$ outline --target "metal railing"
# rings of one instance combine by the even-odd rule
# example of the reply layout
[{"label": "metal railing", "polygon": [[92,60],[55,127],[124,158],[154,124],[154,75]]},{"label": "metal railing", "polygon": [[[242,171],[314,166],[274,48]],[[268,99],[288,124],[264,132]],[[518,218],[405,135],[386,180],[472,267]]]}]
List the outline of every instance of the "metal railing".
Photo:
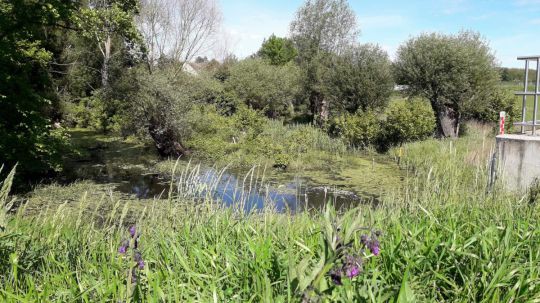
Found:
[{"label": "metal railing", "polygon": [[[538,102],[538,98],[540,95],[540,56],[525,56],[516,58],[519,60],[525,61],[525,70],[524,87],[524,91],[514,93],[518,96],[523,96],[522,111],[522,121],[513,124],[517,126],[521,126],[521,133],[524,134],[526,133],[526,127],[530,126],[532,129],[531,135],[536,135],[536,127],[540,125],[540,121],[537,120]],[[532,61],[536,61],[536,75],[534,91],[529,91],[528,85],[529,83],[529,63]],[[534,96],[534,103],[533,116],[532,121],[527,121],[527,96]]]}]

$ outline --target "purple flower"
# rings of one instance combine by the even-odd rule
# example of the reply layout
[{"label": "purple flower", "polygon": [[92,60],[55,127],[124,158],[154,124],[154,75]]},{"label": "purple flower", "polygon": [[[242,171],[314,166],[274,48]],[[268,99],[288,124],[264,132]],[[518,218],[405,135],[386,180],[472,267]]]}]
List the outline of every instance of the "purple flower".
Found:
[{"label": "purple flower", "polygon": [[127,240],[123,240],[120,247],[119,246],[118,252],[121,254],[125,254],[127,250],[129,247],[129,241]]},{"label": "purple flower", "polygon": [[355,265],[349,266],[347,267],[346,272],[346,276],[350,279],[351,279],[359,275],[360,273],[360,269],[358,265],[357,264],[353,264]]},{"label": "purple flower", "polygon": [[139,251],[136,251],[133,256],[134,260],[137,264],[138,268],[142,270],[143,269],[144,269],[145,264],[141,254]]},{"label": "purple flower", "polygon": [[369,246],[370,251],[374,254],[372,255],[378,256],[380,252],[380,245],[378,240],[372,240]]},{"label": "purple flower", "polygon": [[129,229],[129,232],[132,238],[134,238],[136,233],[136,228],[134,224],[133,227],[132,225]]},{"label": "purple flower", "polygon": [[345,263],[343,267],[345,271],[346,276],[351,279],[359,275],[362,269],[362,258],[358,256],[348,255],[346,258]]}]

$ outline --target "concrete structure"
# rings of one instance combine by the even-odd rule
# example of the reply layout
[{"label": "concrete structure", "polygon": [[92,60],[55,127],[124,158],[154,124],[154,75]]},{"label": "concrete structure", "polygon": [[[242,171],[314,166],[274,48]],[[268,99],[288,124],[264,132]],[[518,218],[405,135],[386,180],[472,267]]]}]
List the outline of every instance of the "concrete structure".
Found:
[{"label": "concrete structure", "polygon": [[[538,103],[540,95],[540,56],[528,56],[518,57],[517,59],[525,62],[524,83],[524,90],[520,92],[516,92],[516,95],[522,97],[522,121],[514,124],[516,126],[520,126],[521,134],[515,134],[501,135],[497,136],[496,141],[497,146],[496,157],[497,169],[496,171],[498,179],[502,179],[507,188],[511,190],[525,190],[531,185],[536,178],[540,178],[540,138],[539,134],[540,122],[538,119]],[[534,91],[529,88],[529,74],[530,62],[536,63],[536,76],[534,79]],[[527,97],[532,97],[533,101],[532,116],[527,106]],[[504,116],[501,112],[502,123],[500,132],[504,132]],[[495,169],[492,165],[492,182]],[[527,121],[527,116],[532,117],[532,121]]]},{"label": "concrete structure", "polygon": [[509,190],[526,190],[536,178],[540,178],[540,136],[523,135],[508,134],[510,135],[500,135],[496,138],[498,178],[501,179]]}]

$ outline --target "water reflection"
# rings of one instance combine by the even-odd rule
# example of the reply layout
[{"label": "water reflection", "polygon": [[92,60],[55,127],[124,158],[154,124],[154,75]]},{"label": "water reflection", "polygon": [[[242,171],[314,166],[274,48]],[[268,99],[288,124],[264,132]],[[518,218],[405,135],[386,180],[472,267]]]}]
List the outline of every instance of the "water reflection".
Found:
[{"label": "water reflection", "polygon": [[[210,197],[223,203],[227,206],[241,208],[245,211],[259,210],[265,207],[271,207],[280,212],[287,211],[298,211],[313,208],[322,208],[326,203],[331,202],[338,208],[348,208],[359,203],[372,203],[374,198],[367,196],[363,197],[351,192],[323,186],[314,186],[302,178],[296,178],[288,182],[263,182],[257,179],[253,174],[240,177],[235,174],[210,168],[201,169],[196,172],[186,173],[174,179],[171,195],[176,196],[188,196],[201,198]],[[116,190],[133,195],[140,199],[165,198],[169,195],[171,188],[170,182],[155,174],[132,176],[124,181],[121,181]]]}]

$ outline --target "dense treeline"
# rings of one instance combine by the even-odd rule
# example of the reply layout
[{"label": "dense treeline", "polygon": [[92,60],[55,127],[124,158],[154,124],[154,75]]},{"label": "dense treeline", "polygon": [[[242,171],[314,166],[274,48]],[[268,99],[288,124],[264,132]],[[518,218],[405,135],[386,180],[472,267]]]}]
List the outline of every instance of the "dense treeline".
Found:
[{"label": "dense treeline", "polygon": [[[288,123],[310,123],[356,147],[376,146],[382,150],[407,141],[424,139],[435,134],[446,137],[458,135],[461,121],[468,118],[495,122],[499,109],[513,113],[511,98],[496,87],[500,77],[493,54],[487,43],[477,33],[463,32],[456,35],[425,34],[405,42],[399,50],[396,62],[391,62],[386,52],[377,45],[360,43],[357,17],[346,0],[308,0],[299,9],[290,26],[290,38],[270,36],[256,53],[243,61],[228,53],[220,60],[201,57],[218,40],[221,16],[218,6],[212,1],[91,0],[71,1],[41,0],[2,0],[0,4],[0,107],[0,159],[9,166],[19,163],[19,175],[29,177],[61,169],[61,155],[67,146],[66,127],[82,127],[144,138],[152,141],[160,155],[176,157],[196,152],[200,136],[211,136],[200,126],[223,123],[234,126],[240,133],[222,133],[214,147],[219,149],[227,143],[260,142],[261,119],[276,119]],[[405,86],[403,92],[408,101],[390,102],[396,82]],[[503,79],[513,79],[514,70],[502,69]]]},{"label": "dense treeline", "polygon": [[[501,76],[501,80],[507,82],[523,82],[525,77],[525,69],[523,68],[510,68],[502,67],[504,68],[499,68],[499,72]],[[528,78],[529,76],[529,81],[534,81],[536,78],[536,70],[532,68],[530,68]]]}]

